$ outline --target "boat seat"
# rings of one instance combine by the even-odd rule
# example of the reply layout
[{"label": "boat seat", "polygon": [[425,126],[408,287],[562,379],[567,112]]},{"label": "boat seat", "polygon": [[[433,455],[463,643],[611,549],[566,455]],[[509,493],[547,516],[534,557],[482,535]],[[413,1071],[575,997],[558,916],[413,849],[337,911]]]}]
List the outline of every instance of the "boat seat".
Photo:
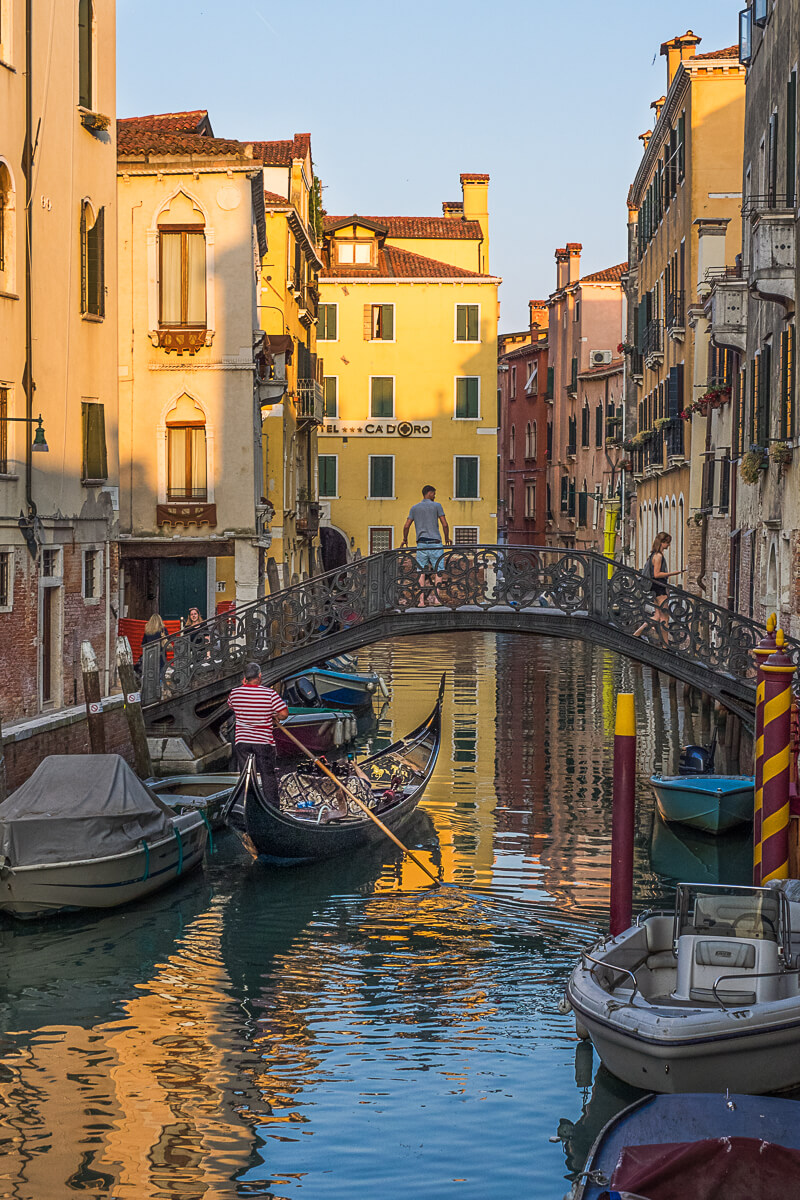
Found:
[{"label": "boat seat", "polygon": [[[690,1000],[715,1004],[722,1002],[729,1005],[751,1005],[775,995],[774,981],[770,979],[760,980],[753,979],[751,986],[747,988],[748,976],[778,969],[778,947],[762,940],[748,941],[731,938],[714,939],[695,937],[686,940],[687,946],[679,946],[679,958],[682,950],[690,952],[691,960],[688,994]],[[720,982],[715,996],[714,987],[721,976],[736,976],[741,978],[733,979],[726,978]]]},{"label": "boat seat", "polygon": [[675,969],[677,962],[677,957],[672,949],[649,954],[643,965],[649,970],[654,971],[661,969]]},{"label": "boat seat", "polygon": [[695,947],[695,963],[699,966],[716,966],[752,970],[755,965],[755,947],[744,942],[738,942],[732,939],[718,941],[704,940],[697,940]]}]

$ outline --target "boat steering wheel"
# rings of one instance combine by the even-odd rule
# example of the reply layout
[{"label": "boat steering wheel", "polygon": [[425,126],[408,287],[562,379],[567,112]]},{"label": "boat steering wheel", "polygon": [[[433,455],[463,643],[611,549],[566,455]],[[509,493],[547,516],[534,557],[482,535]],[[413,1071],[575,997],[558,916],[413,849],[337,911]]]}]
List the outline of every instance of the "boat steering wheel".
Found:
[{"label": "boat steering wheel", "polygon": [[[736,918],[733,922],[733,930],[739,936],[745,937],[749,935],[743,932],[740,926],[749,926],[750,930],[749,937],[758,936],[757,933],[759,919],[752,914],[745,913]],[[773,937],[777,938],[777,931],[774,923],[771,918],[761,914],[760,921],[767,930],[771,933]]]}]

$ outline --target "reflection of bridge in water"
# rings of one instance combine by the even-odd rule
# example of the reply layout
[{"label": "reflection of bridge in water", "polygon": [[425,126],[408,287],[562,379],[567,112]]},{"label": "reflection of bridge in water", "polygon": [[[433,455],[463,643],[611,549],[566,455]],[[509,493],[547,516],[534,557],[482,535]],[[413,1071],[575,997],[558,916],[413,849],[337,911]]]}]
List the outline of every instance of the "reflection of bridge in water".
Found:
[{"label": "reflection of bridge in water", "polygon": [[[145,647],[142,690],[148,728],[152,734],[181,734],[190,739],[219,717],[219,698],[238,678],[245,661],[261,662],[265,681],[271,682],[320,660],[390,637],[463,630],[504,631],[586,640],[638,661],[705,692],[749,722],[752,718],[756,684],[751,652],[766,632],[757,623],[678,588],[667,586],[667,623],[655,622],[650,578],[592,552],[567,549],[507,546],[446,548],[442,552],[438,585],[421,585],[414,551],[396,550],[364,558],[214,618],[190,634],[179,634],[170,643],[170,667],[162,690],[158,645]],[[647,626],[641,638],[633,634],[643,623]]]}]

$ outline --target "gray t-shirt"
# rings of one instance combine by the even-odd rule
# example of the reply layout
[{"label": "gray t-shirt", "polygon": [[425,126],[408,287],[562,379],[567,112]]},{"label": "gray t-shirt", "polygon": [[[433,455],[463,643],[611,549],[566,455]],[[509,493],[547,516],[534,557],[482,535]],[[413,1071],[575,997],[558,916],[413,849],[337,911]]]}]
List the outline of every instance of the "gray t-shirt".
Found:
[{"label": "gray t-shirt", "polygon": [[417,542],[423,539],[441,542],[441,534],[438,521],[440,517],[444,517],[444,511],[442,505],[438,502],[425,498],[412,506],[409,513],[409,519],[414,523]]}]

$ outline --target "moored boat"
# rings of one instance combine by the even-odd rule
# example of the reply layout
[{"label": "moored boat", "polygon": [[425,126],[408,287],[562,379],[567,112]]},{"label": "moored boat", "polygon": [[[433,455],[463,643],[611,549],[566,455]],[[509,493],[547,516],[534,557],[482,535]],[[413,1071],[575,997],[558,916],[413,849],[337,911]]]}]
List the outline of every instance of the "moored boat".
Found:
[{"label": "moored boat", "polygon": [[[239,792],[231,798],[231,808],[241,809],[243,825],[260,857],[279,865],[291,865],[334,857],[385,840],[385,834],[353,802],[343,803],[341,790],[319,772],[298,771],[282,775],[279,786],[281,810],[267,804],[255,778],[244,772]],[[393,833],[398,834],[411,820],[435,766],[441,738],[441,711],[444,682],[443,676],[435,706],[424,722],[402,739],[357,764],[346,761],[336,764],[345,785],[356,793]]]},{"label": "moored boat", "polygon": [[201,863],[207,840],[207,825],[201,812],[173,813],[135,774],[119,755],[55,755],[45,759],[27,781],[0,805],[0,910],[21,918],[48,916],[64,910],[117,907],[165,886]]},{"label": "moored boat", "polygon": [[288,717],[279,725],[275,725],[275,741],[278,758],[296,757],[298,753],[297,746],[281,731],[285,727],[310,751],[315,754],[326,753],[353,740],[357,731],[356,719],[352,711],[315,707],[290,706]]},{"label": "moored boat", "polygon": [[783,889],[679,883],[674,914],[646,913],[618,937],[608,937],[583,954],[568,983],[565,1000],[575,1013],[579,1036],[589,1036],[605,1066],[625,1082],[660,1092],[723,1091],[727,1088],[754,1093],[778,1091],[800,1085],[800,904],[789,901]]},{"label": "moored boat", "polygon": [[669,776],[657,774],[649,779],[654,790],[658,807],[665,821],[679,823],[711,833],[719,833],[744,823],[752,822],[754,805],[754,778],[750,776],[700,775],[690,776]]},{"label": "moored boat", "polygon": [[793,1193],[800,1164],[800,1101],[736,1094],[713,1095],[692,1093],[679,1096],[647,1095],[614,1116],[602,1130],[570,1195],[570,1200],[598,1200],[613,1194],[641,1197],[684,1197],[701,1200],[768,1200]]},{"label": "moored boat", "polygon": [[225,773],[178,775],[145,780],[147,785],[173,812],[180,813],[196,811],[204,814],[210,828],[215,831],[222,825],[225,806],[239,779],[239,773]]},{"label": "moored boat", "polygon": [[280,691],[288,705],[320,705],[333,708],[362,709],[371,706],[375,694],[389,695],[383,678],[375,672],[345,672],[316,666],[285,678]]}]

